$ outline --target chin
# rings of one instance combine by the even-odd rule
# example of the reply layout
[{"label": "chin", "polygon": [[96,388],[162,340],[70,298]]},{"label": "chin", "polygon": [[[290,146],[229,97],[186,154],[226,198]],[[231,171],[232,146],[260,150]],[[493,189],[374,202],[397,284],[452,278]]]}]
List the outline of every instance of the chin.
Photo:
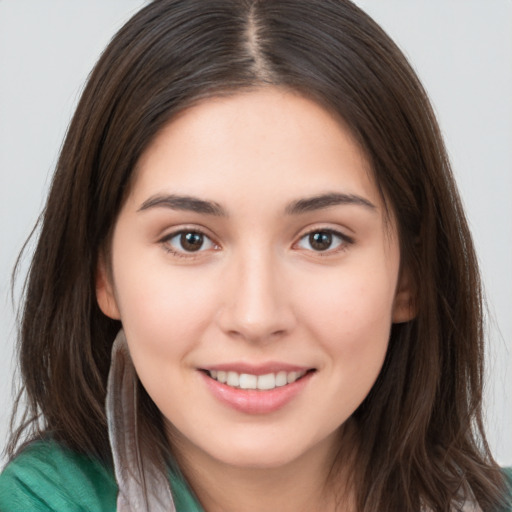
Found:
[{"label": "chin", "polygon": [[268,470],[286,467],[300,460],[314,458],[318,455],[329,457],[338,442],[336,433],[328,434],[318,438],[310,433],[305,433],[301,436],[290,432],[282,433],[267,431],[256,432],[252,435],[230,436],[215,443],[211,443],[203,448],[210,457],[228,466],[244,469]]},{"label": "chin", "polygon": [[220,460],[223,464],[241,469],[256,470],[268,470],[281,468],[291,463],[302,455],[295,450],[291,451],[269,447],[252,449],[246,448],[241,448],[233,451],[228,454],[224,453]]}]

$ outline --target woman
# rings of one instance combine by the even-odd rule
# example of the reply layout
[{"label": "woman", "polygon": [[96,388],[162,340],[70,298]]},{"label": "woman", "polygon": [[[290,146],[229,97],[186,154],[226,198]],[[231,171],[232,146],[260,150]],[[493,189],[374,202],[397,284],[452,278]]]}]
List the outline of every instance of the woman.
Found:
[{"label": "woman", "polygon": [[[169,510],[173,501],[177,510],[440,510],[498,510],[506,505],[506,480],[487,449],[481,419],[483,345],[480,284],[473,247],[437,125],[425,93],[401,53],[378,26],[347,1],[194,1],[158,0],[143,8],[116,36],[93,71],[67,135],[51,189],[28,282],[19,349],[29,414],[11,439],[11,460],[0,480],[0,508],[10,510]],[[29,442],[14,454],[23,434]]]}]

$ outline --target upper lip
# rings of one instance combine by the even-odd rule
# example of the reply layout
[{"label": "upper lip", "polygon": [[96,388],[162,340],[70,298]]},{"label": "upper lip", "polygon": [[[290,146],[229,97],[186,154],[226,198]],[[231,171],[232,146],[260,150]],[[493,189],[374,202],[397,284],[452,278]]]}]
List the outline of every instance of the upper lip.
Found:
[{"label": "upper lip", "polygon": [[280,362],[269,362],[262,364],[253,364],[242,362],[234,362],[230,363],[216,364],[200,367],[201,370],[212,371],[223,371],[227,372],[232,371],[240,374],[263,375],[274,373],[278,373],[282,371],[289,372],[297,371],[298,372],[313,370],[314,368],[306,366],[296,365]]}]

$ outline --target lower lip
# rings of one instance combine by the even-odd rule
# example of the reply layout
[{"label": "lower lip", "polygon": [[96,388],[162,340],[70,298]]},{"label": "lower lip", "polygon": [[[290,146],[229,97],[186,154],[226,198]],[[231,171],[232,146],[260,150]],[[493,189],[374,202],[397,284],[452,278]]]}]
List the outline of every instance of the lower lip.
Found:
[{"label": "lower lip", "polygon": [[314,372],[310,372],[298,380],[290,384],[269,390],[246,390],[232,387],[221,383],[208,376],[204,372],[200,372],[205,382],[209,389],[216,398],[223,403],[236,410],[248,414],[266,414],[274,412],[284,407],[300,394],[308,384]]}]

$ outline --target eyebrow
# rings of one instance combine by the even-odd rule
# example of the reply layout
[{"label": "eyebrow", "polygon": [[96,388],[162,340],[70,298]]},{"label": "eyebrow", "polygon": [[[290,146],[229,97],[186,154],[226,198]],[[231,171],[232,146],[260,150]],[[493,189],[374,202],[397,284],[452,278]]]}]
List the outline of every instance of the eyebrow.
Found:
[{"label": "eyebrow", "polygon": [[157,195],[151,197],[145,201],[137,211],[143,211],[157,207],[163,207],[175,210],[189,211],[201,214],[204,214],[216,216],[227,216],[227,213],[222,206],[215,202],[201,199],[189,196],[169,195]]},{"label": "eyebrow", "polygon": [[295,215],[323,209],[339,205],[353,205],[362,206],[372,211],[376,210],[376,206],[368,200],[360,196],[352,194],[336,193],[328,193],[301,199],[291,203],[286,207],[285,212],[290,215]]},{"label": "eyebrow", "polygon": [[[186,211],[215,216],[227,217],[228,213],[221,205],[213,201],[205,200],[190,196],[172,195],[156,195],[151,197],[145,201],[138,210],[139,212],[154,208],[161,207],[176,210]],[[370,210],[376,210],[375,205],[368,200],[360,196],[352,194],[336,193],[326,193],[295,201],[287,205],[284,212],[288,215],[298,215],[339,205],[351,205],[362,206]]]}]

